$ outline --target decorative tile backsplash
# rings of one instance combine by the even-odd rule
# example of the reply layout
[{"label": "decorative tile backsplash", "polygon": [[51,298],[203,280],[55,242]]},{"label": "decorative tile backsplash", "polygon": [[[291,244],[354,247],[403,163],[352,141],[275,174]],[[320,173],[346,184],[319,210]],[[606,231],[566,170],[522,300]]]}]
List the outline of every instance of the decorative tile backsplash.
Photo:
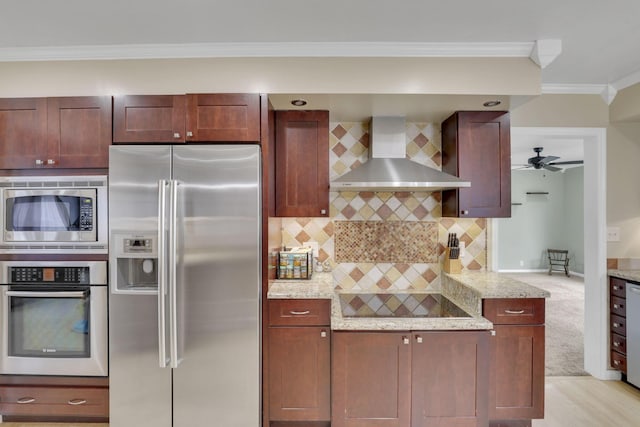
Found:
[{"label": "decorative tile backsplash", "polygon": [[[441,217],[441,192],[330,192],[330,218],[282,218],[282,243],[288,246],[299,246],[310,240],[319,242],[319,261],[329,261],[333,269],[333,276],[337,287],[344,290],[366,291],[391,290],[439,290],[441,269],[448,233],[456,232],[460,241],[465,243],[465,250],[461,258],[462,267],[467,270],[481,270],[487,267],[487,219],[458,219]],[[425,252],[429,256],[417,262],[401,262],[396,258],[384,260],[389,262],[355,262],[355,252],[346,257],[351,262],[342,262],[344,245],[336,240],[338,224],[347,222],[380,223],[372,227],[382,230],[390,223],[434,223],[436,243],[431,242]],[[330,146],[329,151],[330,179],[334,179],[367,161],[369,145],[369,125],[365,122],[330,123]],[[429,123],[407,123],[407,158],[437,169],[441,169],[440,135],[439,130]],[[350,237],[352,250],[364,251],[366,246],[373,246],[370,234],[365,240],[355,233]]]},{"label": "decorative tile backsplash", "polygon": [[438,261],[438,224],[434,222],[400,221],[334,221],[335,237],[335,262],[340,263],[346,262],[367,263],[434,263]]}]

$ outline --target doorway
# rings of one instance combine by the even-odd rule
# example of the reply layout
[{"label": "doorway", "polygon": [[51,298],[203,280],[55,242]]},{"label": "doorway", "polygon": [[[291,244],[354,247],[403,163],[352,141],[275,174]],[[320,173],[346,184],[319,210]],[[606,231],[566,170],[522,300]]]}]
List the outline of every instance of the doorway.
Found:
[{"label": "doorway", "polygon": [[[606,128],[564,128],[512,127],[511,138],[576,139],[584,144],[584,271],[585,304],[584,330],[590,332],[584,336],[584,366],[586,372],[600,379],[620,379],[620,373],[608,368],[608,320],[606,250]],[[499,271],[498,264],[499,247],[497,237],[499,225],[493,220],[491,259],[491,266],[494,271]]]}]

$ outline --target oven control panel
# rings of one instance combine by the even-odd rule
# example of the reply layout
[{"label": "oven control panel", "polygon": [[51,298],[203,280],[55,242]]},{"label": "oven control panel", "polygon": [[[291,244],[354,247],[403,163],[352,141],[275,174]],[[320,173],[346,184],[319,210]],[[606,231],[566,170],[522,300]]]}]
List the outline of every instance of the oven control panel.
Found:
[{"label": "oven control panel", "polygon": [[89,267],[64,266],[54,267],[30,266],[20,266],[18,267],[9,267],[10,279],[11,284],[32,283],[72,284],[89,284],[90,278],[90,274]]}]

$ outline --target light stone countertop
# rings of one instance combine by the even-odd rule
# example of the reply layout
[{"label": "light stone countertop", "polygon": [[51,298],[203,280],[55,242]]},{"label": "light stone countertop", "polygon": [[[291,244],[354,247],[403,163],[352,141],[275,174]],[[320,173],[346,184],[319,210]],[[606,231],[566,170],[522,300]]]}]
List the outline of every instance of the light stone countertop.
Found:
[{"label": "light stone countertop", "polygon": [[442,287],[443,293],[453,300],[457,304],[466,310],[481,313],[482,309],[482,299],[497,298],[549,298],[551,294],[547,291],[525,283],[506,275],[494,272],[475,271],[473,272],[465,272],[458,274],[443,273]]},{"label": "light stone countertop", "polygon": [[366,318],[343,317],[336,291],[334,291],[332,273],[315,273],[310,280],[274,280],[270,282],[267,299],[332,299],[331,330],[465,330],[492,329],[492,323],[478,314],[480,312],[472,312],[465,310],[473,317],[465,318]]},{"label": "light stone countertop", "polygon": [[619,278],[633,281],[640,282],[640,270],[627,270],[609,269],[607,275]]},{"label": "light stone countertop", "polygon": [[279,279],[270,281],[267,297],[269,299],[332,299],[334,295],[334,289],[332,273],[328,272],[314,273],[310,279]]}]

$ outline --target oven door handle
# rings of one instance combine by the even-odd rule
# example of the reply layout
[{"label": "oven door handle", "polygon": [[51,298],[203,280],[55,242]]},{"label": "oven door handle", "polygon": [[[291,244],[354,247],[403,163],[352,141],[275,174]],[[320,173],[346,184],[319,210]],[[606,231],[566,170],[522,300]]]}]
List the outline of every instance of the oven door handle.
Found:
[{"label": "oven door handle", "polygon": [[54,291],[50,292],[32,291],[6,291],[6,295],[12,297],[22,297],[45,298],[82,298],[87,296],[88,291]]}]

